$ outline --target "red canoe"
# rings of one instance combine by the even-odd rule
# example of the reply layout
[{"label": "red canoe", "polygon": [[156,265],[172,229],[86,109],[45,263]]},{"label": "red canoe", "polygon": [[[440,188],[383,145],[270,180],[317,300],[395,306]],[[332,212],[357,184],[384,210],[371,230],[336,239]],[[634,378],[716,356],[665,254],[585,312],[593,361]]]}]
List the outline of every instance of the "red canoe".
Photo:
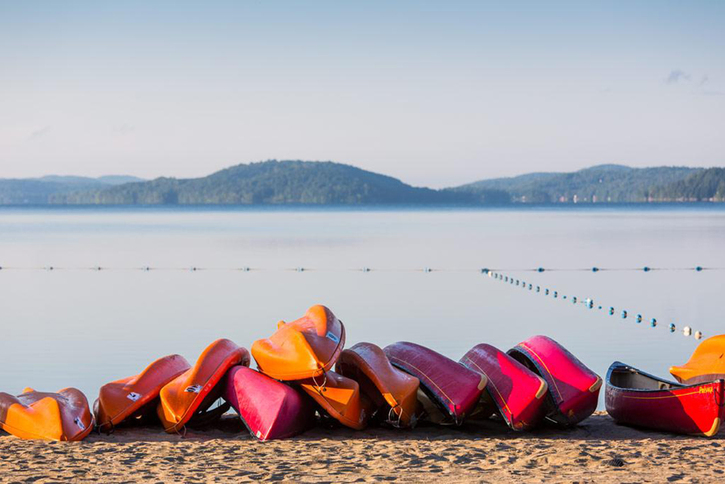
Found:
[{"label": "red canoe", "polygon": [[590,416],[596,409],[602,379],[588,368],[566,349],[554,340],[545,336],[535,336],[528,339],[509,350],[508,354],[544,379],[548,386],[547,409],[547,418],[556,423],[563,426],[569,426],[574,425]]},{"label": "red canoe", "polygon": [[477,373],[454,361],[428,348],[410,342],[399,342],[388,346],[384,350],[391,363],[395,366],[419,379],[421,390],[457,425],[462,424],[463,420],[476,406],[486,385],[487,380],[484,375]]},{"label": "red canoe", "polygon": [[488,344],[479,344],[466,353],[459,362],[465,366],[487,377],[487,382],[486,390],[495,404],[500,414],[509,426],[515,430],[527,430],[533,428],[543,419],[545,411],[545,398],[548,386],[544,380],[507,354]]},{"label": "red canoe", "polygon": [[308,396],[293,388],[245,366],[235,366],[227,374],[224,398],[237,412],[245,425],[253,436],[262,441],[287,438],[297,435],[307,430],[315,424],[315,406]]},{"label": "red canoe", "polygon": [[725,413],[724,379],[690,385],[683,385],[661,379],[619,362],[615,362],[609,367],[605,396],[606,410],[613,419],[619,423],[677,433],[702,435],[710,437],[717,433]]}]

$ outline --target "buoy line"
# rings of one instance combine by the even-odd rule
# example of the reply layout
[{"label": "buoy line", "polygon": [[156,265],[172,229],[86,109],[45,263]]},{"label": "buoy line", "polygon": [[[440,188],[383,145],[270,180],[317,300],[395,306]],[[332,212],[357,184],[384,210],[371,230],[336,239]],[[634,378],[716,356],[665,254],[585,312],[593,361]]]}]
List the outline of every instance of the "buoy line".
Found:
[{"label": "buoy line", "polygon": [[[533,293],[542,294],[545,296],[552,296],[552,299],[570,300],[572,304],[583,304],[589,309],[606,310],[611,317],[617,312],[614,306],[595,305],[593,298],[582,299],[576,296],[569,296],[561,294],[556,290],[526,282],[508,275],[486,269],[482,269],[482,273],[487,275],[491,278],[500,282],[507,283],[515,287],[520,287]],[[684,326],[681,331],[684,337],[688,337],[693,334],[696,340],[701,340],[704,334],[700,331],[693,331],[690,326]],[[652,329],[658,326],[658,319],[653,317],[649,319],[649,325]],[[629,310],[623,309],[619,314],[622,319],[627,319],[630,315]],[[670,333],[676,333],[677,327],[673,322],[666,326]],[[642,323],[645,319],[641,313],[636,313],[635,320],[638,324]]]},{"label": "buoy line", "polygon": [[386,268],[366,266],[360,267],[342,268],[304,267],[306,266],[272,268],[245,266],[230,267],[198,266],[156,266],[152,265],[140,266],[106,266],[102,265],[82,266],[68,266],[48,265],[42,266],[0,265],[0,272],[5,271],[134,271],[148,272],[153,271],[188,271],[192,272],[203,271],[254,272],[260,271],[325,272],[419,272],[427,273],[436,272],[478,272],[486,274],[490,273],[513,272],[535,272],[539,273],[548,272],[644,272],[671,271],[690,271],[694,272],[715,271],[725,271],[725,267],[706,267],[702,266],[688,267],[653,267],[645,266],[636,268],[618,267],[556,268],[541,267],[531,268],[479,268],[473,269],[424,267],[412,268]]}]

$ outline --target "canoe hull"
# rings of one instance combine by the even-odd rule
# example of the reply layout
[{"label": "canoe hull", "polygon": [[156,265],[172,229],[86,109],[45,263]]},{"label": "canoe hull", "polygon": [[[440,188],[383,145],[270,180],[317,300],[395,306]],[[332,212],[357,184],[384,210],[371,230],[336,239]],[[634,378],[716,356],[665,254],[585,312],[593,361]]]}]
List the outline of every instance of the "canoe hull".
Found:
[{"label": "canoe hull", "polygon": [[725,335],[718,335],[709,338],[700,343],[686,364],[679,366],[674,366],[670,368],[670,373],[676,378],[678,382],[690,384],[712,381],[725,378]]},{"label": "canoe hull", "polygon": [[93,430],[94,420],[87,399],[81,391],[74,388],[65,388],[56,393],[38,392],[28,388],[21,395],[13,396],[6,393],[0,393],[0,428],[13,435],[22,439],[30,439],[64,441],[78,441],[83,439]]},{"label": "canoe hull", "polygon": [[488,382],[485,390],[497,407],[498,412],[512,430],[528,430],[538,425],[544,417],[545,411],[545,398],[548,387],[543,379],[507,354],[490,345],[484,344],[479,344],[467,352],[459,362],[475,372],[485,375]]},{"label": "canoe hull", "polygon": [[[190,368],[189,364],[181,355],[171,355],[158,359],[150,364],[144,371],[137,375],[112,382],[105,385],[100,389],[99,396],[94,405],[94,413],[100,430],[109,431],[126,420],[135,418],[136,416],[152,413],[161,388]],[[150,404],[154,407],[147,411]]]},{"label": "canoe hull", "polygon": [[231,404],[253,436],[262,441],[288,438],[302,433],[312,427],[315,422],[315,407],[309,397],[298,390],[247,367],[243,366],[235,366],[227,374],[224,398]]},{"label": "canoe hull", "polygon": [[310,308],[303,317],[290,323],[279,321],[277,331],[269,338],[255,341],[250,349],[260,371],[277,380],[292,381],[318,377],[333,367],[344,347],[345,341],[345,329],[341,321],[325,306],[318,305]]},{"label": "canoe hull", "polygon": [[326,413],[339,422],[348,427],[357,430],[361,430],[365,428],[371,413],[372,406],[368,399],[361,393],[358,383],[351,379],[347,378],[332,371],[328,371],[322,378],[302,380],[297,382],[304,391],[315,400]]},{"label": "canoe hull", "polygon": [[204,350],[194,366],[177,377],[162,388],[159,394],[160,399],[157,409],[157,413],[166,431],[170,433],[181,432],[192,419],[198,417],[197,412],[203,412],[221,396],[223,388],[218,385],[220,381],[231,367],[238,365],[249,366],[250,356],[248,351],[227,339],[220,339],[215,341]]},{"label": "canoe hull", "polygon": [[[701,435],[710,437],[717,433],[725,414],[724,385],[725,381],[721,380],[691,385],[683,385],[665,381],[616,361],[608,370],[605,398],[607,412],[618,423],[639,427],[675,433]],[[635,373],[637,378],[645,378],[653,382],[652,387],[663,386],[667,388],[625,388],[618,381]]]},{"label": "canoe hull", "polygon": [[462,424],[464,418],[472,412],[476,406],[486,385],[486,377],[430,349],[414,343],[404,342],[398,342],[386,347],[384,351],[390,361],[394,366],[419,379],[421,388],[434,404],[440,407],[441,411],[450,418],[451,423],[458,425]]},{"label": "canoe hull", "polygon": [[419,386],[419,380],[415,377],[393,367],[382,349],[371,343],[358,343],[351,348],[343,351],[336,365],[336,372],[359,383],[362,392],[373,404],[384,420],[397,427],[410,427],[415,424],[417,399],[416,397]]},{"label": "canoe hull", "polygon": [[587,418],[596,410],[602,379],[592,371],[561,345],[552,339],[545,336],[535,336],[524,341],[508,351],[509,355],[543,378],[548,386],[547,399],[547,418],[558,425],[566,427],[574,425]]}]

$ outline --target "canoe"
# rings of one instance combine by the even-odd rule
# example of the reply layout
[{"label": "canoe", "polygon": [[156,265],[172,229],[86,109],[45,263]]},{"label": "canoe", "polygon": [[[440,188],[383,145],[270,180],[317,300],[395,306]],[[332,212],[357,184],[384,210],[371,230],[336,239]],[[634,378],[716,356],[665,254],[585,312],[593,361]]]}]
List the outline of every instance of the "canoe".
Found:
[{"label": "canoe", "polygon": [[250,356],[248,351],[227,339],[220,339],[215,341],[204,350],[194,366],[174,379],[162,388],[159,395],[160,399],[157,409],[157,413],[166,431],[170,433],[183,431],[187,425],[200,425],[219,418],[229,407],[222,406],[207,413],[212,404],[220,397],[224,387],[218,384],[223,377],[230,368],[237,365],[249,366]]},{"label": "canoe", "polygon": [[103,431],[111,431],[118,425],[125,421],[133,420],[149,414],[155,414],[156,402],[162,387],[190,368],[189,362],[180,355],[169,355],[154,361],[145,369],[140,374],[105,384],[100,389],[99,396],[94,405],[94,412],[97,426]]},{"label": "canoe", "polygon": [[686,364],[679,366],[672,366],[669,372],[681,383],[686,383],[691,384],[706,381],[711,381],[725,378],[725,335],[717,335],[709,338],[700,343]]},{"label": "canoe", "polygon": [[0,393],[0,428],[11,434],[23,439],[34,439],[64,441],[79,441],[86,437],[94,428],[94,423],[87,399],[81,391],[74,388],[63,389],[56,393],[38,392],[27,387],[22,394],[15,396],[5,393]]},{"label": "canoe", "polygon": [[290,323],[279,321],[277,330],[270,338],[254,341],[251,351],[260,371],[277,380],[292,381],[318,377],[333,367],[343,349],[345,340],[345,330],[343,325],[327,307],[319,305],[310,308],[303,317]]},{"label": "canoe", "polygon": [[548,386],[547,395],[547,419],[561,426],[570,426],[574,425],[590,416],[595,411],[598,401],[598,396],[602,383],[602,379],[588,368],[565,348],[552,339],[545,336],[535,336],[528,339],[509,350],[508,354],[544,379]]},{"label": "canoe", "polygon": [[614,362],[608,370],[605,397],[606,410],[617,423],[676,433],[702,435],[710,437],[718,432],[725,410],[724,380],[720,379],[715,381],[685,385],[663,380],[620,362]]},{"label": "canoe", "polygon": [[234,366],[227,374],[224,398],[239,415],[242,421],[253,436],[262,441],[287,438],[297,435],[311,428],[315,422],[315,406],[308,396],[300,391],[250,368],[243,366]]},{"label": "canoe", "polygon": [[336,365],[337,373],[357,381],[363,394],[371,400],[378,413],[386,421],[396,427],[412,427],[415,423],[415,415],[417,400],[416,396],[419,385],[418,379],[393,367],[382,349],[372,343],[358,343],[351,348],[343,351]]},{"label": "canoe", "polygon": [[461,358],[460,363],[472,370],[483,375],[487,378],[486,392],[495,405],[498,412],[510,428],[514,430],[528,430],[539,424],[545,415],[545,396],[549,387],[543,379],[507,354],[488,344],[480,344],[475,346]]},{"label": "canoe", "polygon": [[320,378],[315,378],[299,381],[300,387],[316,401],[330,416],[346,426],[358,430],[365,428],[371,413],[371,402],[361,393],[357,382],[329,370]]},{"label": "canoe", "polygon": [[450,423],[461,425],[465,417],[473,411],[487,383],[486,377],[430,349],[414,343],[406,342],[400,342],[387,346],[383,351],[394,366],[419,379],[420,387],[432,402],[440,408],[442,412],[447,418],[443,423]]}]

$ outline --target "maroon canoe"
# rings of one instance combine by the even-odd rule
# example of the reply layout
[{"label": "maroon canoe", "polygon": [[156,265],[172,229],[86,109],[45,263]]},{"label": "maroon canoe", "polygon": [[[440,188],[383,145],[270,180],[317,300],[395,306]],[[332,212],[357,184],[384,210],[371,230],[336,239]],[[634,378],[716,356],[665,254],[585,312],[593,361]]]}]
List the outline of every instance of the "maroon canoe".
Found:
[{"label": "maroon canoe", "polygon": [[508,354],[544,379],[548,385],[547,410],[546,418],[561,426],[572,426],[588,417],[595,411],[598,401],[598,396],[602,383],[602,379],[588,368],[565,348],[552,339],[545,336],[535,336],[528,339],[509,350]]},{"label": "maroon canoe", "polygon": [[615,362],[609,367],[605,397],[606,410],[617,423],[677,433],[702,435],[710,437],[717,433],[725,413],[724,379],[689,385],[685,385],[663,380],[620,362]]},{"label": "maroon canoe", "polygon": [[496,406],[499,413],[511,429],[518,430],[527,430],[536,426],[543,419],[545,411],[545,397],[548,387],[545,381],[540,377],[507,354],[488,344],[479,344],[467,352],[459,362],[474,371],[487,377],[487,383],[486,390]]},{"label": "maroon canoe", "polygon": [[306,431],[314,425],[315,419],[315,410],[313,402],[307,396],[298,390],[245,366],[235,366],[227,374],[224,398],[237,412],[245,425],[253,436],[262,441],[292,437]]},{"label": "maroon canoe", "polygon": [[384,351],[391,363],[398,368],[420,379],[420,387],[430,400],[437,405],[450,420],[457,425],[462,424],[463,420],[475,407],[486,385],[486,377],[469,369],[462,365],[428,348],[410,342],[400,342],[387,346]]}]

